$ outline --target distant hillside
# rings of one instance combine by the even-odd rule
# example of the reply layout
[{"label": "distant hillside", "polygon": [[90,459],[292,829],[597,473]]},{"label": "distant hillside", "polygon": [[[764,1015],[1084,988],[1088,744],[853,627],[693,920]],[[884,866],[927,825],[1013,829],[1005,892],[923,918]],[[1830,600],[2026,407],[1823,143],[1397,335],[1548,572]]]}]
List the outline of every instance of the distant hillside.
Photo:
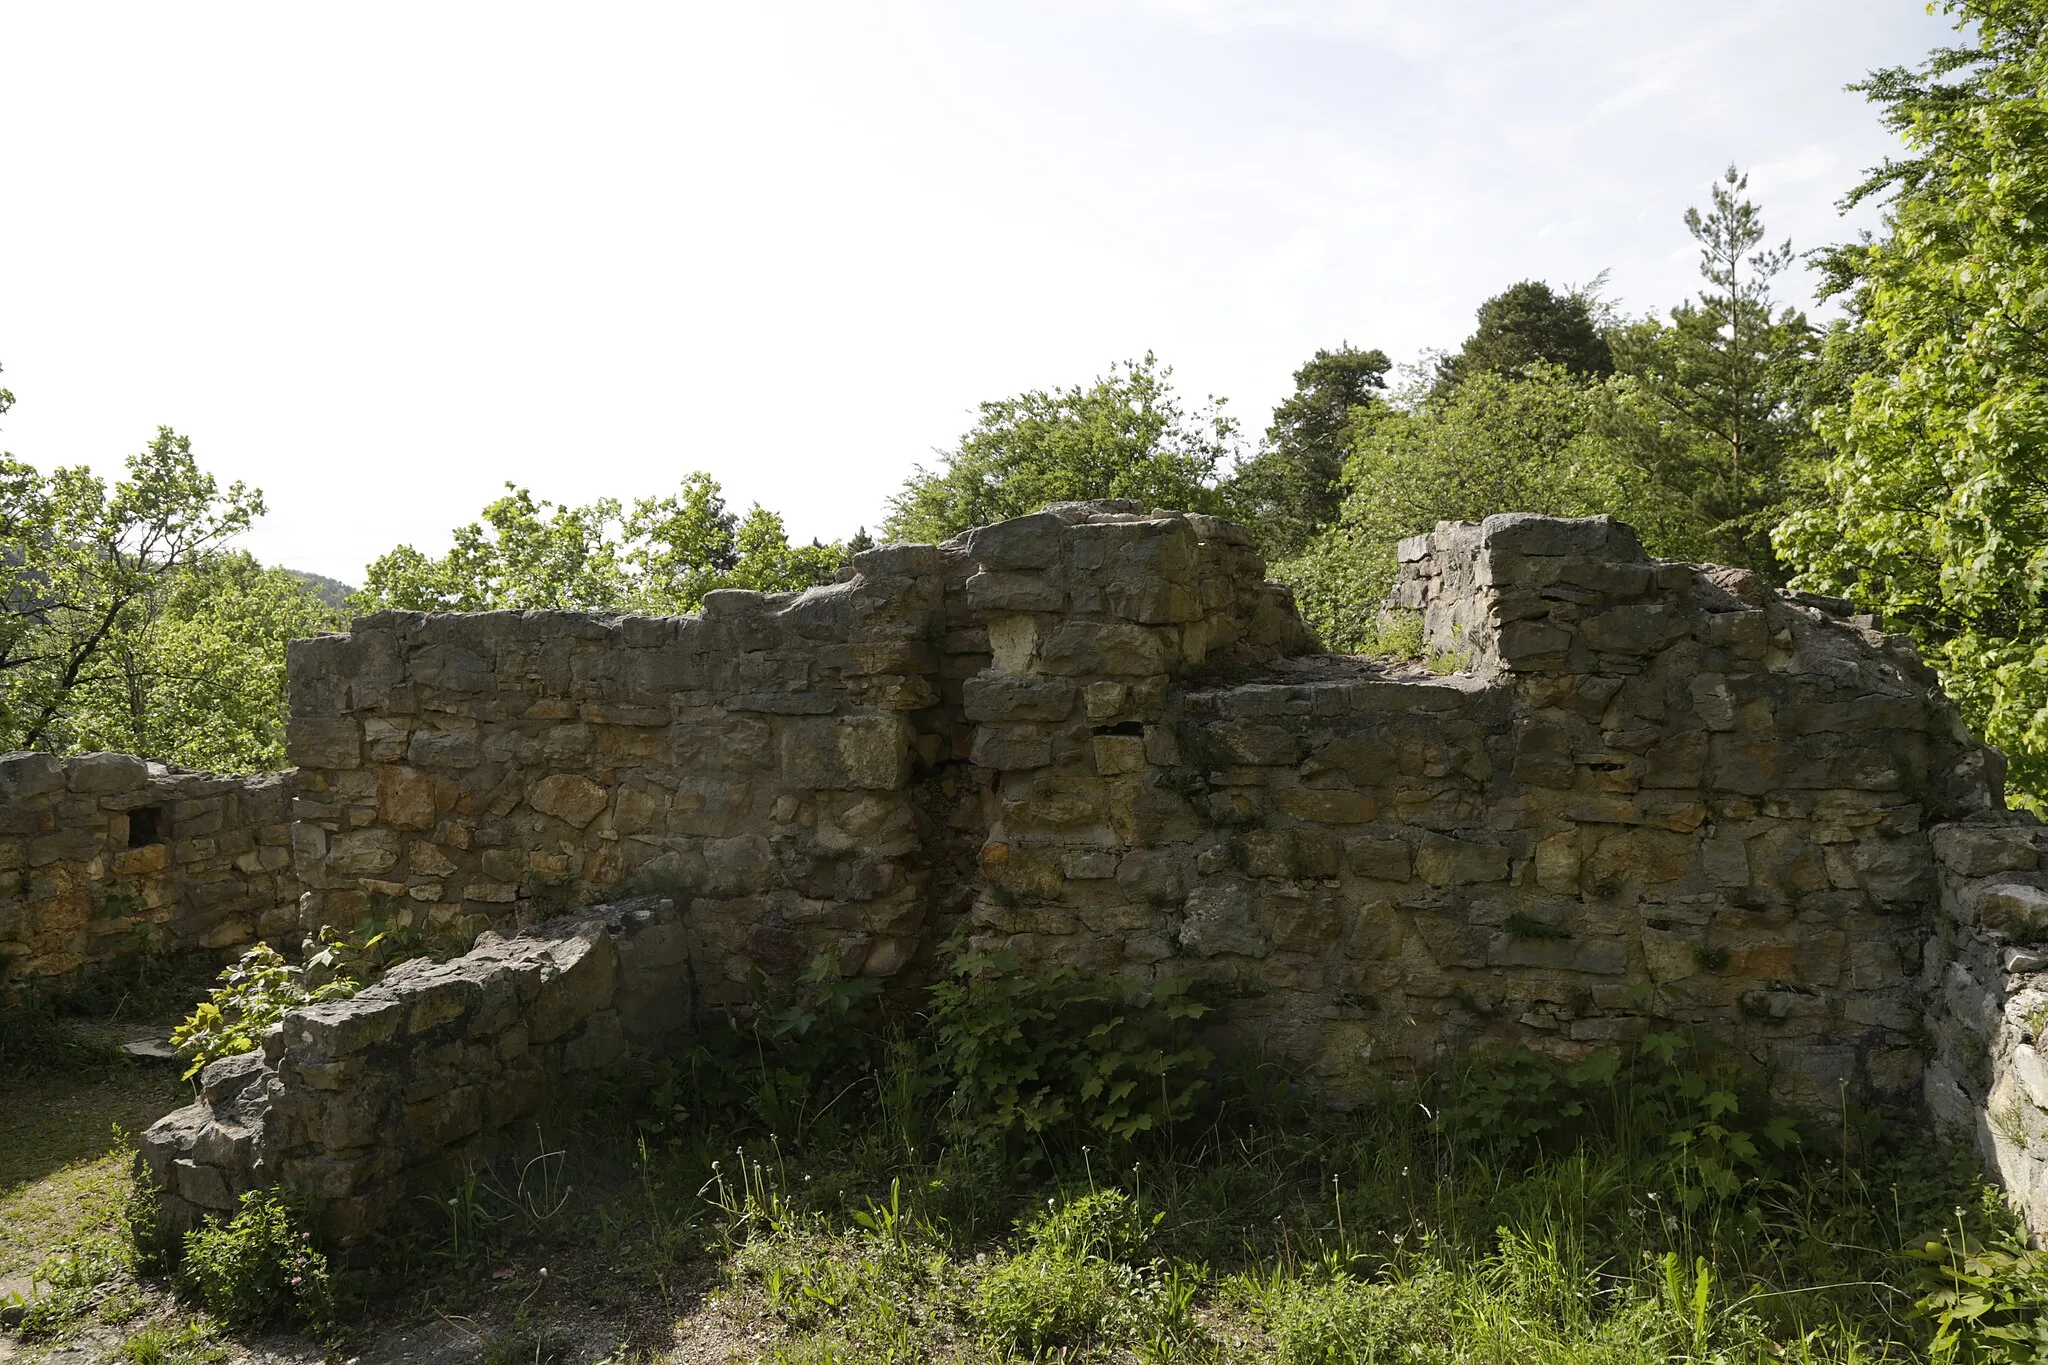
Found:
[{"label": "distant hillside", "polygon": [[316,595],[329,605],[339,608],[344,606],[347,598],[355,592],[354,588],[340,581],[314,573],[287,569],[287,573],[300,580]]}]

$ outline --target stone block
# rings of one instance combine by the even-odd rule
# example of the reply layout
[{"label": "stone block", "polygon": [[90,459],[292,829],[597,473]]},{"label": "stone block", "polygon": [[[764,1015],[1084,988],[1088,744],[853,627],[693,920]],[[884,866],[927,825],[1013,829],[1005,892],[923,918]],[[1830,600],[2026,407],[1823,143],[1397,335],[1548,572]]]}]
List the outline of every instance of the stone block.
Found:
[{"label": "stone block", "polygon": [[1274,791],[1273,797],[1276,807],[1297,819],[1324,824],[1361,824],[1373,820],[1378,812],[1378,802],[1368,794],[1341,789],[1283,788]]},{"label": "stone block", "polygon": [[[1018,674],[990,673],[969,678],[963,686],[963,711],[968,720],[978,722],[1058,722],[1071,715],[1080,689],[1068,679]],[[1121,684],[1108,685],[1116,690],[1118,706],[1125,690]]]},{"label": "stone block", "polygon": [[363,742],[361,728],[354,720],[343,718],[294,716],[287,723],[287,754],[291,762],[302,768],[325,769],[352,769],[361,767]]},{"label": "stone block", "polygon": [[1480,883],[1506,880],[1509,870],[1508,850],[1496,844],[1454,838],[1432,833],[1423,838],[1416,852],[1415,863],[1417,875],[1426,883],[1439,886]]},{"label": "stone block", "polygon": [[610,805],[610,795],[605,788],[587,778],[575,774],[557,773],[538,780],[528,791],[527,800],[535,810],[563,821],[579,829],[587,826]]},{"label": "stone block", "polygon": [[66,786],[71,792],[88,795],[104,795],[135,790],[144,786],[149,778],[148,764],[143,760],[127,754],[101,752],[74,756],[64,762]]},{"label": "stone block", "polygon": [[1099,776],[1109,777],[1143,771],[1148,765],[1144,739],[1136,735],[1097,735],[1092,742],[1095,769]]},{"label": "stone block", "polygon": [[1028,770],[1048,766],[1052,760],[1052,736],[1041,728],[1026,725],[984,726],[975,728],[970,754],[971,761],[982,767],[998,770]]},{"label": "stone block", "polygon": [[1960,876],[1981,877],[2003,872],[2032,872],[2039,868],[2041,860],[2034,829],[2024,826],[1992,826],[1946,825],[1933,830],[1931,836],[1935,855],[1944,867]]}]

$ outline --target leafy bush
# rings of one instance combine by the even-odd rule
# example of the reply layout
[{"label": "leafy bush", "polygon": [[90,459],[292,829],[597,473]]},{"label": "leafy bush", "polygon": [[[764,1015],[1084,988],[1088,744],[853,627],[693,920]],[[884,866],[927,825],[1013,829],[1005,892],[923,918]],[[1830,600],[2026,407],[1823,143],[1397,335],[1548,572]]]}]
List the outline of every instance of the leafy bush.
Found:
[{"label": "leafy bush", "polygon": [[312,990],[305,985],[303,969],[289,963],[266,943],[258,943],[220,973],[214,990],[171,1034],[171,1044],[192,1061],[184,1074],[189,1079],[213,1060],[255,1050],[264,1031],[290,1010],[301,1005],[354,996],[362,985],[352,977],[337,975]]},{"label": "leafy bush", "polygon": [[227,1222],[210,1223],[186,1233],[176,1281],[181,1289],[198,1297],[212,1315],[230,1324],[254,1326],[284,1321],[322,1331],[333,1324],[335,1309],[334,1291],[326,1257],[316,1248],[297,1211],[270,1191],[253,1191],[242,1196],[237,1211]]},{"label": "leafy bush", "polygon": [[1128,1196],[1117,1190],[1100,1190],[1061,1205],[1048,1201],[1052,1210],[1027,1229],[1027,1247],[986,1274],[977,1289],[971,1312],[991,1344],[1037,1357],[1051,1348],[1082,1346],[1101,1336],[1127,1336],[1137,1328],[1143,1305],[1144,1278],[1126,1262],[1144,1246],[1149,1230]]},{"label": "leafy bush", "polygon": [[1086,977],[1061,966],[1026,973],[1012,954],[963,953],[953,964],[951,977],[932,986],[935,1065],[949,1093],[948,1118],[960,1133],[1005,1143],[1022,1137],[1072,1145],[1089,1140],[1127,1140],[1187,1117],[1205,1088],[1211,1053],[1196,1042],[1196,1023],[1210,1008],[1189,995],[1185,983],[1163,984],[1148,1000],[1134,984],[1117,977]]}]

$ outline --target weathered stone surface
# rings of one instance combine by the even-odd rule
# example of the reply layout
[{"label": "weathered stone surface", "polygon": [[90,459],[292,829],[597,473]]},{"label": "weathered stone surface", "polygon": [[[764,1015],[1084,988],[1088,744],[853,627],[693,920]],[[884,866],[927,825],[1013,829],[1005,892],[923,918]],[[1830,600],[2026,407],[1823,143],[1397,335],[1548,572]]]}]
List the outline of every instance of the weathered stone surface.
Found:
[{"label": "weathered stone surface", "polygon": [[605,789],[587,778],[574,774],[557,773],[543,778],[534,785],[528,794],[528,800],[535,810],[562,820],[579,829],[589,825],[609,805],[609,796]]}]

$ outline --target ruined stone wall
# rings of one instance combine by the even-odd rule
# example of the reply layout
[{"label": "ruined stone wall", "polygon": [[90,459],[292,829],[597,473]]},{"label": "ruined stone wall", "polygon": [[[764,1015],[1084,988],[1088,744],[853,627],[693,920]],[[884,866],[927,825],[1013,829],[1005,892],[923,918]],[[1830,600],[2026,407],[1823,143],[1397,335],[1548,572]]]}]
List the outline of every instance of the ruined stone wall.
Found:
[{"label": "ruined stone wall", "polygon": [[[839,583],[802,594],[713,593],[699,618],[652,619],[569,613],[382,614],[292,650],[295,847],[305,929],[399,908],[451,933],[515,927],[634,887],[672,897],[633,991],[577,987],[559,934],[486,945],[445,967],[407,966],[355,1002],[288,1015],[257,1061],[215,1064],[202,1102],[146,1142],[159,1175],[189,1210],[212,1208],[247,1184],[277,1178],[330,1204],[338,1227],[363,1231],[454,1160],[490,1150],[546,1078],[664,1039],[743,997],[750,971],[787,978],[817,959],[912,988],[929,978],[939,943],[964,928],[978,947],[1156,982],[1191,977],[1222,989],[1217,1042],[1258,1047],[1342,1103],[1388,1072],[1426,1069],[1476,1046],[1528,1046],[1568,1059],[1658,1030],[1696,1029],[1759,1063],[1786,1105],[1831,1113],[1842,1099],[1993,1116],[2032,1072],[2032,1007],[2000,1005],[2041,963],[2001,941],[2043,897],[2038,864],[1985,862],[1979,845],[2039,837],[2001,806],[1998,755],[1975,743],[1910,647],[1834,600],[1771,590],[1744,572],[1651,561],[1620,522],[1501,516],[1408,541],[1391,606],[1421,613],[1431,666],[1309,654],[1307,634],[1240,527],[1126,504],[1075,504],[978,530],[947,544],[866,551]],[[2047,1105],[1996,1156],[2048,1150]],[[624,953],[616,925],[572,953]]]},{"label": "ruined stone wall", "polygon": [[240,1194],[277,1182],[317,1202],[329,1233],[350,1241],[383,1224],[410,1198],[439,1191],[471,1161],[488,1160],[533,1119],[560,1083],[669,1037],[683,1022],[687,997],[681,986],[684,957],[675,906],[664,899],[603,906],[509,939],[487,932],[472,952],[442,964],[421,958],[395,966],[379,983],[352,998],[299,1009],[265,1036],[263,1050],[218,1060],[201,1072],[199,1100],[153,1124],[139,1144],[144,1165],[161,1189],[171,1226],[189,1228],[205,1215],[231,1212]]},{"label": "ruined stone wall", "polygon": [[400,908],[450,932],[514,925],[633,886],[675,895],[684,912],[698,1008],[740,1000],[750,968],[786,974],[824,954],[848,972],[891,977],[934,946],[977,894],[975,860],[995,779],[1019,763],[1092,761],[1101,733],[1140,727],[1164,717],[1174,675],[1211,660],[1250,663],[1301,647],[1304,636],[1285,591],[1263,581],[1263,566],[1242,529],[1214,519],[1091,503],[983,528],[946,546],[892,546],[861,553],[843,582],[801,594],[714,591],[697,618],[621,618],[577,613],[383,614],[358,621],[351,634],[293,643],[290,754],[298,765],[295,837],[306,930]]},{"label": "ruined stone wall", "polygon": [[227,777],[181,770],[122,754],[100,753],[61,759],[43,753],[0,755],[0,986],[14,986],[143,953],[227,949],[291,929],[296,923],[298,887],[291,865],[288,801],[281,776]]},{"label": "ruined stone wall", "polygon": [[[1359,1094],[1384,1068],[1417,1069],[1478,1045],[1525,1045],[1568,1058],[1658,1029],[1697,1027],[1768,1068],[1783,1102],[1815,1112],[1833,1109],[1846,1082],[1857,1099],[1910,1105],[1922,1078],[1916,969],[1933,924],[1935,885],[1928,827],[1999,805],[1997,757],[1974,742],[1913,651],[1833,601],[1770,591],[1747,573],[1652,562],[1620,522],[1503,516],[1409,541],[1393,605],[1423,611],[1426,638],[1455,677],[1360,660],[1298,659],[1243,685],[1177,689],[1157,724],[1107,727],[1086,751],[1014,762],[1000,774],[974,918],[981,945],[1108,970],[1205,978],[1230,985],[1229,1034],[1305,1071],[1333,1098]],[[981,687],[1030,698],[1039,670],[998,658]]]},{"label": "ruined stone wall", "polygon": [[2048,830],[2023,817],[1991,817],[1934,831],[1941,890],[1940,934],[1928,941],[1922,973],[1932,1054],[1924,1086],[1928,1109],[1938,1127],[1972,1141],[2036,1234],[2048,1234],[2048,1037],[2048,837]]}]

